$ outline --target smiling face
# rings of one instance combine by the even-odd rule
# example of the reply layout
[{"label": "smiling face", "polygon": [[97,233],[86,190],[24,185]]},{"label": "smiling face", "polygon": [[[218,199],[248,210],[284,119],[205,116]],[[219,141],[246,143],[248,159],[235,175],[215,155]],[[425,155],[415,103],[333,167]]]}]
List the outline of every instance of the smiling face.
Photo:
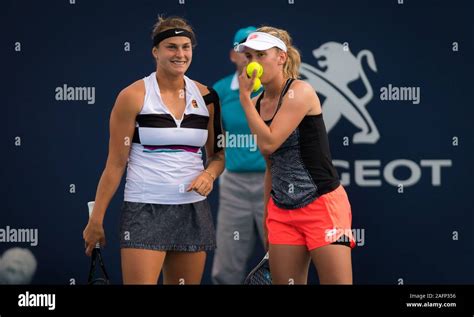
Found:
[{"label": "smiling face", "polygon": [[180,36],[175,36],[168,38],[159,43],[158,47],[153,47],[152,53],[157,63],[157,69],[174,76],[183,76],[191,64],[192,58],[192,45],[191,41],[188,37]]},{"label": "smiling face", "polygon": [[287,58],[287,54],[283,51],[279,49],[275,48],[271,48],[267,50],[261,51],[254,50],[246,47],[244,53],[247,59],[248,63],[255,61],[259,63],[263,66],[264,71],[262,76],[260,79],[264,85],[283,72],[283,66],[285,63]]}]

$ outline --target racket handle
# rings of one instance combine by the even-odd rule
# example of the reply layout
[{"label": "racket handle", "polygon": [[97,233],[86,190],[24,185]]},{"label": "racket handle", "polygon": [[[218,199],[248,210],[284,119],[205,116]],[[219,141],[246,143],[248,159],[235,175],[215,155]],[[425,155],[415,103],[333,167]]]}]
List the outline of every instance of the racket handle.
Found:
[{"label": "racket handle", "polygon": [[94,207],[95,201],[89,201],[87,204],[88,208],[89,216],[90,217],[92,213]]},{"label": "racket handle", "polygon": [[[89,216],[90,217],[92,213],[94,207],[95,201],[89,201],[87,204],[88,208]],[[95,247],[99,249],[100,247],[100,243],[98,242]]]}]

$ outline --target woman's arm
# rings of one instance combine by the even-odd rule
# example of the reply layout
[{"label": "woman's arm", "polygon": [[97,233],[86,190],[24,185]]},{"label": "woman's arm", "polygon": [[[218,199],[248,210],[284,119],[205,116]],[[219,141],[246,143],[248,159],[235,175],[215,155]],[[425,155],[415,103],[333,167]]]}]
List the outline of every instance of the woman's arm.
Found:
[{"label": "woman's arm", "polygon": [[240,93],[240,100],[248,121],[252,133],[257,135],[257,143],[262,154],[267,156],[273,153],[288,137],[296,128],[307,113],[315,107],[320,107],[319,99],[313,89],[309,84],[302,81],[296,81],[291,87],[288,93],[285,95],[283,103],[269,127],[265,123],[261,118],[256,109],[250,97],[250,93],[253,83],[252,78],[247,78],[246,74],[239,75]]},{"label": "woman's arm", "polygon": [[[215,92],[211,92],[211,102],[207,105],[209,113],[208,130],[208,138],[205,145],[206,155],[206,169],[192,182],[187,191],[194,189],[201,195],[206,196],[213,190],[213,183],[223,171],[225,167],[225,158],[224,149],[218,147],[220,143],[216,141],[223,137],[218,96]],[[195,82],[203,96],[207,96],[210,92],[207,87],[195,81]]]},{"label": "woman's arm", "polygon": [[143,96],[139,88],[140,83],[137,82],[126,88],[119,94],[110,116],[110,127],[109,150],[108,156],[105,168],[101,176],[96,192],[94,208],[84,231],[83,235],[86,245],[86,254],[90,255],[96,243],[98,242],[102,245],[105,245],[105,238],[102,225],[106,210],[121,181],[127,162],[134,133],[136,116],[139,112],[143,101]]},{"label": "woman's arm", "polygon": [[110,117],[110,127],[109,150],[106,165],[99,182],[96,194],[94,209],[90,218],[102,224],[106,209],[116,190],[119,185],[124,172],[129,154],[135,128],[135,122],[137,113],[137,98],[133,91],[124,89],[118,96]]},{"label": "woman's arm", "polygon": [[[216,119],[220,124],[220,118],[213,118],[216,114],[214,104],[209,104],[210,119],[208,125],[209,136],[205,146],[206,150],[206,155],[207,159],[206,166],[206,170],[214,176],[214,180],[224,171],[225,165],[225,152],[223,148],[216,148],[218,143],[214,141],[223,137],[223,135],[216,135],[219,131],[215,131],[214,122]],[[220,131],[222,134],[222,127]]]}]

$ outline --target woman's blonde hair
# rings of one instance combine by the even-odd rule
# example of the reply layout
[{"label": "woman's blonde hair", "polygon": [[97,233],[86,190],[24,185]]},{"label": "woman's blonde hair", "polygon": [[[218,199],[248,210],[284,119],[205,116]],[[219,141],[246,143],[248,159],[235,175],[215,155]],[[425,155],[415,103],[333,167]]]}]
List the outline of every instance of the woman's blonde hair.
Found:
[{"label": "woman's blonde hair", "polygon": [[[184,29],[192,33],[194,39],[196,38],[193,30],[189,23],[183,18],[174,16],[169,17],[165,18],[161,15],[158,16],[158,20],[154,25],[151,37],[153,41],[155,36],[159,33],[160,33],[169,29],[179,28]],[[193,43],[193,47],[195,47],[197,43]]]},{"label": "woman's blonde hair", "polygon": [[292,45],[292,41],[291,37],[287,31],[273,27],[269,26],[263,26],[259,28],[258,27],[257,32],[264,32],[272,35],[278,38],[284,42],[287,47],[287,53],[288,57],[283,67],[283,71],[285,76],[291,78],[297,79],[299,76],[299,70],[301,62],[301,57],[299,51]]}]

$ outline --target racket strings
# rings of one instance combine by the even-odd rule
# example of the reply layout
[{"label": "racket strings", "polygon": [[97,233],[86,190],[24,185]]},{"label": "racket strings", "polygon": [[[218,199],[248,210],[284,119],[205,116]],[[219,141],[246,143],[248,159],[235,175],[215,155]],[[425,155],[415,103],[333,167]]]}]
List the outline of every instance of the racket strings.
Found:
[{"label": "racket strings", "polygon": [[244,284],[249,285],[272,285],[272,281],[269,264],[267,259],[264,259],[255,269],[250,272],[245,281]]}]

